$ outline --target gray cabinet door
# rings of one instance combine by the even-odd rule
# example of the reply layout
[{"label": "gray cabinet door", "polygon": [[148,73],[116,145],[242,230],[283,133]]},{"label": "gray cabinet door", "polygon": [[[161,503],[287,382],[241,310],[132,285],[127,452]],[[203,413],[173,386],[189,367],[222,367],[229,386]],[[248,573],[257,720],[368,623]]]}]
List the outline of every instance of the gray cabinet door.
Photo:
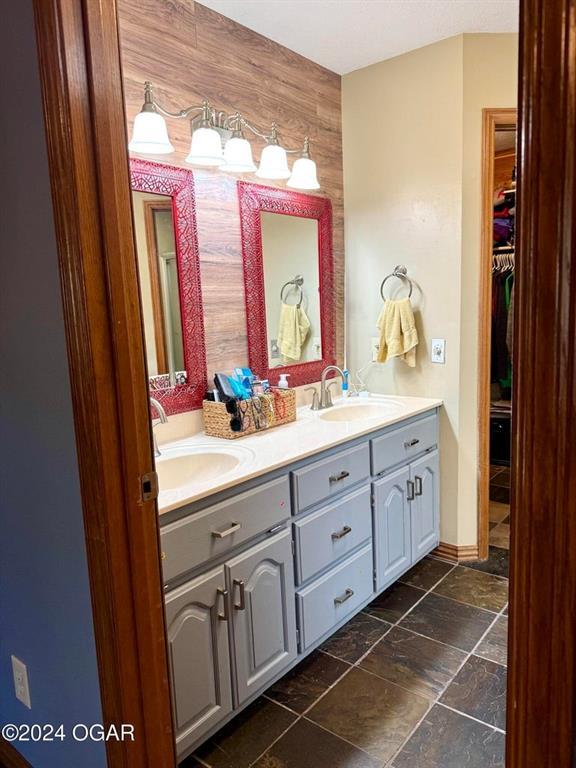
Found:
[{"label": "gray cabinet door", "polygon": [[412,552],[413,560],[419,559],[438,545],[439,541],[439,455],[437,450],[413,462],[410,466],[410,474],[414,487],[415,498],[411,505]]},{"label": "gray cabinet door", "polygon": [[384,477],[373,484],[374,500],[374,542],[376,581],[376,590],[379,591],[396,579],[410,566],[412,560],[410,522],[410,503],[408,499],[408,482],[410,478],[409,467],[404,467]]},{"label": "gray cabinet door", "polygon": [[232,702],[228,622],[224,618],[227,614],[224,568],[220,567],[189,582],[169,593],[166,598],[166,613],[172,697],[175,723],[177,752],[180,754],[229,713],[232,709]]},{"label": "gray cabinet door", "polygon": [[293,563],[290,531],[285,531],[265,541],[226,563],[227,580],[232,600],[232,617],[237,705],[241,704],[249,697],[267,685],[270,680],[296,657],[297,650],[296,641],[295,604]]}]

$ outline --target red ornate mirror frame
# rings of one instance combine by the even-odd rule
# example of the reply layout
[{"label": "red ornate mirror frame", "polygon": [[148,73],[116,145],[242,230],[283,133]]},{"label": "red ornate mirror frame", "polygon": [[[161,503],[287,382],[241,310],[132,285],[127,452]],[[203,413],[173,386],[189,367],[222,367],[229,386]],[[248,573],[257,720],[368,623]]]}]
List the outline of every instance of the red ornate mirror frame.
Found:
[{"label": "red ornate mirror frame", "polygon": [[[247,322],[249,363],[255,374],[270,379],[273,385],[280,373],[290,374],[290,386],[297,386],[318,381],[324,368],[328,365],[335,364],[335,325],[334,272],[332,242],[332,206],[328,198],[238,181]],[[322,359],[274,368],[269,368],[262,244],[261,212],[269,212],[318,220],[320,318],[322,345]]]},{"label": "red ornate mirror frame", "polygon": [[173,386],[151,385],[150,393],[161,403],[168,415],[179,413],[201,407],[207,386],[205,342],[195,206],[194,183],[192,171],[182,168],[130,158],[131,189],[135,191],[171,196],[175,236],[185,367],[188,379],[186,383]]}]

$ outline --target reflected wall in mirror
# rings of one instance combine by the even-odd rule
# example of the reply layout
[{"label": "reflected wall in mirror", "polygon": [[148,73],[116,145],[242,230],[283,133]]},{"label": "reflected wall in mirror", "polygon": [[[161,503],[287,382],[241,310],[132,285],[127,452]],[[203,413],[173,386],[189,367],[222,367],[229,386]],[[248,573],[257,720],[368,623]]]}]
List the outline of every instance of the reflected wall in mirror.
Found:
[{"label": "reflected wall in mirror", "polygon": [[133,209],[146,351],[151,393],[164,407],[168,415],[200,407],[207,385],[203,318],[194,201],[193,175],[191,171],[161,164],[131,159],[130,163]]},{"label": "reflected wall in mirror", "polygon": [[268,367],[273,368],[304,362],[321,360],[322,356],[319,287],[318,220],[263,211],[261,212],[262,250],[268,348]]},{"label": "reflected wall in mirror", "polygon": [[185,370],[175,240],[171,198],[167,196],[133,191],[132,196],[145,336],[148,370],[150,377],[167,374],[175,380],[176,376],[185,377]]},{"label": "reflected wall in mirror", "polygon": [[248,335],[249,363],[255,373],[276,383],[280,373],[289,373],[292,386],[318,381],[324,367],[335,362],[335,333],[331,205],[329,199],[266,186],[239,182],[238,187],[240,205],[243,259]]}]

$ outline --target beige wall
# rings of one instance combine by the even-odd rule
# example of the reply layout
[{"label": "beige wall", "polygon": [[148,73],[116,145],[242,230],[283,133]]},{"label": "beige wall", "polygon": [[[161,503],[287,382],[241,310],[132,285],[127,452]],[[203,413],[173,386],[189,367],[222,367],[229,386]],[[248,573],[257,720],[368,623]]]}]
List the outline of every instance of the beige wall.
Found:
[{"label": "beige wall", "polygon": [[[442,462],[442,540],[457,545],[476,543],[476,482],[477,444],[476,423],[477,309],[480,195],[481,124],[483,107],[515,105],[516,35],[467,35],[451,38],[344,76],[342,88],[346,249],[347,259],[347,366],[354,372],[368,364],[380,303],[379,284],[396,264],[405,264],[417,287],[413,296],[420,339],[416,369],[410,369],[401,361],[369,365],[362,376],[371,390],[395,394],[438,396],[445,402],[441,420]],[[429,359],[430,339],[446,338],[446,365],[433,365]]]},{"label": "beige wall", "polygon": [[[476,518],[477,504],[478,436],[477,425],[478,403],[477,379],[478,375],[478,327],[481,229],[482,221],[481,177],[482,171],[482,108],[515,107],[517,100],[518,36],[514,34],[477,34],[464,37],[463,187],[463,231],[461,307],[460,431],[459,492],[459,542],[474,543],[477,537]],[[469,506],[474,514],[467,513]]]}]

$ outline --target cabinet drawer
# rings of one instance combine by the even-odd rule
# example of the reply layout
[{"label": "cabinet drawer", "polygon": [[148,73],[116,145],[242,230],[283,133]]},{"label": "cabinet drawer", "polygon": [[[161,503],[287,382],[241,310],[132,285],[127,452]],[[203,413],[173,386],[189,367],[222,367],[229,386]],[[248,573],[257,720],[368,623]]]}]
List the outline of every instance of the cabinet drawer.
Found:
[{"label": "cabinet drawer", "polygon": [[373,594],[373,571],[372,546],[369,544],[358,552],[307,587],[297,592],[297,601],[302,647],[303,651],[325,635],[343,619],[353,612]]},{"label": "cabinet drawer", "polygon": [[372,522],[370,492],[370,487],[366,486],[317,511],[294,524],[294,536],[296,549],[297,583],[302,583],[355,549],[370,538],[372,534]]},{"label": "cabinet drawer", "polygon": [[280,524],[290,516],[290,498],[288,477],[284,476],[240,494],[161,528],[161,543],[164,581],[169,581],[206,561],[226,553],[251,538]]},{"label": "cabinet drawer", "polygon": [[296,511],[302,511],[318,503],[335,495],[370,476],[369,446],[367,442],[355,447],[340,452],[330,457],[313,463],[292,473]]},{"label": "cabinet drawer", "polygon": [[372,474],[377,475],[399,464],[408,461],[413,457],[436,445],[438,441],[438,416],[434,414],[394,430],[380,437],[371,440],[372,452]]}]

